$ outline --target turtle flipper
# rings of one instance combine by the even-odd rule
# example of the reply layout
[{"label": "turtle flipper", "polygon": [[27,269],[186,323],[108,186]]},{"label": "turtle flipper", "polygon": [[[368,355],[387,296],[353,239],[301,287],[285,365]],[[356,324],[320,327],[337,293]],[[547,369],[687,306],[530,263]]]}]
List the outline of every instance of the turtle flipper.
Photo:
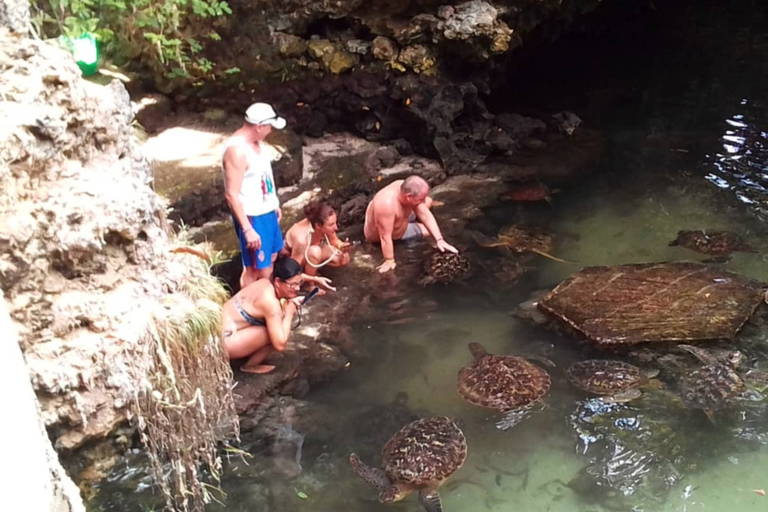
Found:
[{"label": "turtle flipper", "polygon": [[422,489],[419,494],[419,500],[422,505],[427,512],[442,512],[442,507],[441,500],[439,494],[436,490]]},{"label": "turtle flipper", "polygon": [[691,345],[685,344],[679,344],[677,347],[693,355],[700,361],[705,364],[711,365],[715,365],[719,362],[715,356],[705,349]]},{"label": "turtle flipper", "polygon": [[509,411],[506,412],[500,421],[496,423],[496,428],[503,431],[511,429],[524,420],[529,417],[532,409],[532,404],[527,405],[527,406]]},{"label": "turtle flipper", "polygon": [[383,491],[389,487],[390,487],[391,483],[383,470],[371,467],[362,462],[357,455],[353,453],[350,455],[349,460],[355,472],[360,478],[380,491]]},{"label": "turtle flipper", "polygon": [[642,392],[638,388],[634,388],[618,392],[610,396],[607,396],[603,398],[604,403],[625,403],[639,398],[642,396]]},{"label": "turtle flipper", "polygon": [[504,242],[496,238],[492,238],[477,231],[472,230],[468,230],[469,234],[478,245],[482,247],[494,247],[507,246]]},{"label": "turtle flipper", "polygon": [[573,262],[558,258],[544,251],[540,250],[536,248],[530,248],[528,250],[539,255],[558,262],[565,263],[575,263]]},{"label": "turtle flipper", "polygon": [[702,263],[710,264],[713,263],[717,264],[726,263],[731,260],[731,256],[716,256],[702,260]]}]

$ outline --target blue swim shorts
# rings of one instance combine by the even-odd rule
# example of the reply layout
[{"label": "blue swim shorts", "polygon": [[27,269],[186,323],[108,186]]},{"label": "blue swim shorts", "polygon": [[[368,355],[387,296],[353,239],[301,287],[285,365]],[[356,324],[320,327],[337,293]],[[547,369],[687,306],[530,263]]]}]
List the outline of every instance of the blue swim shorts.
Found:
[{"label": "blue swim shorts", "polygon": [[272,263],[272,255],[278,253],[282,250],[284,243],[283,236],[281,232],[276,212],[274,211],[261,215],[248,217],[252,227],[261,238],[261,248],[257,251],[248,249],[245,237],[241,227],[233,215],[234,228],[240,244],[242,264],[244,268],[253,267],[260,269],[268,268]]}]

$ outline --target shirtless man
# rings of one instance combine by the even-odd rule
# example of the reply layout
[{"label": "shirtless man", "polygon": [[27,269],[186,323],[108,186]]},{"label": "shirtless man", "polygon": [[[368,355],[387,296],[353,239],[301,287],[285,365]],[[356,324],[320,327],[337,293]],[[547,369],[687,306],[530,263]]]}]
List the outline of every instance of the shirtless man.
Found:
[{"label": "shirtless man", "polygon": [[[301,307],[302,297],[298,297],[298,293],[304,281],[301,266],[297,261],[285,256],[281,256],[276,259],[272,278],[262,278],[243,288],[222,306],[222,339],[229,359],[249,358],[239,369],[244,372],[261,374],[271,372],[276,367],[262,363],[272,351],[282,352],[286,347],[290,333],[292,320],[295,314]],[[312,279],[317,286],[333,291],[327,279],[320,277]]]},{"label": "shirtless man", "polygon": [[377,269],[381,274],[395,268],[393,240],[411,241],[418,240],[430,235],[435,239],[438,250],[442,252],[447,251],[458,253],[457,249],[444,240],[436,220],[431,211],[432,199],[428,197],[429,184],[419,176],[411,176],[403,180],[395,181],[378,192],[371,201],[366,211],[364,233],[367,240],[381,244],[384,261]]}]

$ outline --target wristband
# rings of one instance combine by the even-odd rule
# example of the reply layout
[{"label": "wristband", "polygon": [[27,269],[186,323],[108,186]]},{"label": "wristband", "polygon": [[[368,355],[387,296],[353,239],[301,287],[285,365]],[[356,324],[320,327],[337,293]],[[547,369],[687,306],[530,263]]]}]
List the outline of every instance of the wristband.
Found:
[{"label": "wristband", "polygon": [[436,239],[436,243],[441,242],[439,241],[444,241],[444,238],[440,237],[441,238]]}]

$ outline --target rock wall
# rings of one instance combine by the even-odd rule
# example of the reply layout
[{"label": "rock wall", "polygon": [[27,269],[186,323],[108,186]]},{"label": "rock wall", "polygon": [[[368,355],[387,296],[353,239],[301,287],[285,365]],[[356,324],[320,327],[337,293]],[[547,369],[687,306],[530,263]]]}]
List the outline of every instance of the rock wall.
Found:
[{"label": "rock wall", "polygon": [[6,305],[14,322],[48,430],[58,451],[72,450],[92,439],[104,436],[127,418],[126,398],[132,391],[131,366],[142,353],[141,341],[152,328],[155,314],[183,300],[184,293],[207,268],[198,257],[173,253],[165,219],[165,205],[152,189],[152,177],[147,161],[138,153],[131,125],[133,117],[129,95],[119,80],[103,86],[85,81],[70,55],[52,45],[7,33],[0,34],[0,66],[3,70],[0,93],[4,101],[0,117],[0,269]]},{"label": "rock wall", "polygon": [[15,496],[23,496],[25,509],[41,512],[85,512],[78,489],[65,473],[51,444],[39,415],[39,408],[8,312],[4,303],[0,301],[0,329],[4,342],[0,347],[0,383],[4,389],[14,391],[6,395],[8,399],[4,402],[5,415],[13,420],[6,423],[0,443],[6,458],[14,463],[4,465],[0,470],[0,476],[6,489],[13,489]]},{"label": "rock wall", "polygon": [[490,91],[489,81],[494,74],[504,76],[504,59],[534,28],[545,25],[555,32],[578,14],[594,9],[600,0],[575,0],[570,2],[514,0],[493,1],[478,0],[450,3],[439,1],[406,2],[345,0],[334,2],[295,0],[287,2],[231,0],[234,14],[216,21],[221,41],[206,41],[204,50],[220,74],[229,69],[240,70],[193,89],[155,75],[150,82],[164,93],[173,93],[178,110],[217,107],[240,113],[256,99],[272,102],[299,134],[319,138],[323,133],[346,131],[376,142],[394,142],[428,158],[438,158],[450,175],[470,171],[495,155],[509,155],[525,144],[526,135],[519,136],[485,107],[484,98]]}]

